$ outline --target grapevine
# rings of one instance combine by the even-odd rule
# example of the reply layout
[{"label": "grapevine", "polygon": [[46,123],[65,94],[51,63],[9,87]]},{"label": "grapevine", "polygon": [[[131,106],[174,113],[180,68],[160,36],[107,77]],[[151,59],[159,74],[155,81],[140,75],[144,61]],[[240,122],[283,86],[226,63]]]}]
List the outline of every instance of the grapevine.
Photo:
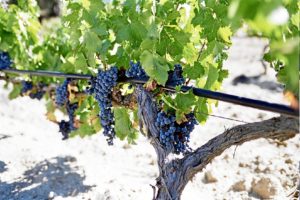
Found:
[{"label": "grapevine", "polygon": [[[248,33],[269,39],[269,51],[265,53],[264,58],[277,72],[278,80],[284,84],[286,90],[298,98],[299,88],[298,52],[299,40],[299,4],[295,0],[287,1],[259,1],[256,12],[252,12],[253,1],[207,1],[154,1],[150,0],[136,1],[127,0],[121,1],[101,1],[91,0],[65,1],[61,16],[55,22],[44,19],[42,24],[39,20],[39,9],[34,1],[19,1],[13,5],[7,1],[0,6],[0,66],[1,76],[14,70],[24,71],[22,76],[3,77],[8,83],[10,78],[16,79],[12,84],[11,99],[21,96],[28,96],[34,99],[44,99],[47,105],[47,117],[52,121],[57,123],[64,140],[72,136],[88,136],[102,131],[111,146],[116,137],[122,140],[126,139],[130,143],[135,143],[140,129],[148,136],[157,153],[161,153],[158,159],[160,169],[158,194],[168,193],[167,185],[172,185],[181,176],[171,178],[166,176],[173,176],[169,166],[177,173],[176,168],[182,161],[166,164],[169,154],[179,154],[186,158],[196,152],[189,145],[191,134],[197,124],[205,122],[217,102],[208,100],[214,91],[214,100],[222,100],[233,103],[247,101],[247,105],[258,104],[271,110],[284,110],[295,115],[295,109],[285,106],[256,101],[231,95],[218,93],[222,86],[223,80],[228,76],[228,72],[223,66],[232,42],[231,37],[240,29],[246,27]],[[281,24],[272,21],[270,17],[277,8],[284,8],[288,15],[287,21]],[[68,119],[57,121],[55,114],[56,109],[68,114]],[[181,190],[178,194],[164,195],[161,199],[179,199]],[[56,76],[65,78],[63,83],[59,84]],[[34,70],[39,77],[28,76]],[[47,77],[40,76],[42,71],[47,71]],[[189,181],[192,176],[182,178]],[[199,161],[193,165],[190,169],[198,165]],[[139,87],[130,87],[136,83]]]}]

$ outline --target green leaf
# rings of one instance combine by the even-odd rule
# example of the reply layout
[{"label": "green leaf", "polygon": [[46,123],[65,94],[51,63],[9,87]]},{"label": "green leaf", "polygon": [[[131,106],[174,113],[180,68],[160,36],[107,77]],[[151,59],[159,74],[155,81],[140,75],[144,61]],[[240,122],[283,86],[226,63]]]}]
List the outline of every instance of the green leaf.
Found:
[{"label": "green leaf", "polygon": [[188,64],[192,64],[192,66],[197,59],[198,57],[198,51],[192,43],[188,43],[188,44],[184,46],[183,52],[183,56],[185,59],[187,63]]},{"label": "green leaf", "polygon": [[20,94],[22,86],[20,85],[15,85],[14,84],[13,89],[9,94],[9,99],[11,100],[17,98],[19,95],[20,97]]},{"label": "green leaf", "polygon": [[128,110],[125,108],[115,108],[114,110],[115,122],[115,126],[116,136],[122,140],[123,140],[130,135],[132,136],[134,134],[135,130],[135,129],[132,128],[132,125],[129,114],[128,115]]},{"label": "green leaf", "polygon": [[119,44],[120,43],[126,40],[130,40],[131,38],[131,31],[129,26],[128,25],[125,25],[121,26],[117,31],[116,36],[116,40]]},{"label": "green leaf", "polygon": [[185,76],[192,79],[196,79],[202,77],[205,73],[204,67],[201,65],[202,64],[198,62],[194,64],[194,66],[187,67],[183,69],[184,73]]},{"label": "green leaf", "polygon": [[159,39],[160,37],[160,33],[158,29],[157,24],[153,23],[152,23],[149,28],[147,36],[152,40]]},{"label": "green leaf", "polygon": [[192,106],[194,105],[196,101],[196,97],[194,95],[192,91],[190,91],[186,93],[181,93],[177,94],[174,100],[175,105],[176,109],[181,111],[179,112],[188,113],[192,110]]},{"label": "green leaf", "polygon": [[74,136],[78,135],[83,138],[83,137],[90,136],[96,133],[93,128],[94,127],[87,125],[89,124],[82,124],[78,129],[72,132],[71,131],[70,137],[74,137]]},{"label": "green leaf", "polygon": [[141,62],[142,65],[147,74],[153,79],[157,81],[158,83],[159,84],[164,86],[168,78],[168,75],[169,67],[165,59],[158,55],[159,54],[152,53],[146,50],[146,51],[143,52],[140,58]]},{"label": "green leaf", "polygon": [[209,70],[207,77],[206,83],[204,87],[206,89],[211,89],[211,88],[216,81],[217,81],[219,76],[218,69],[216,68],[212,65],[210,65]]},{"label": "green leaf", "polygon": [[92,52],[96,52],[97,47],[98,47],[100,43],[101,45],[101,42],[97,35],[93,32],[91,31],[87,31],[86,33],[85,31],[84,38],[84,43],[88,51]]},{"label": "green leaf", "polygon": [[205,98],[199,98],[197,106],[195,109],[195,116],[198,122],[203,123],[206,121],[209,113],[207,103],[207,99]]}]

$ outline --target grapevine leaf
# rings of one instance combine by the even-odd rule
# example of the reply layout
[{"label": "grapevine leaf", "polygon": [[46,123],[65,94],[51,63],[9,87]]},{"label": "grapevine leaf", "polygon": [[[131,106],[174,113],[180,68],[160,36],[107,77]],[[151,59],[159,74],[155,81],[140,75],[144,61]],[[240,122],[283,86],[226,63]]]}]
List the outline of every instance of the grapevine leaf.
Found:
[{"label": "grapevine leaf", "polygon": [[74,137],[74,136],[78,135],[82,138],[86,136],[90,136],[96,133],[93,128],[92,126],[91,128],[91,126],[87,124],[84,124],[82,125],[76,130],[72,132],[71,131],[70,137]]},{"label": "grapevine leaf", "polygon": [[135,129],[132,128],[132,124],[130,120],[130,117],[128,113],[126,108],[115,108],[114,110],[115,122],[115,126],[116,136],[122,140],[123,140],[130,135],[132,136],[134,134],[135,130]]},{"label": "grapevine leaf", "polygon": [[207,99],[205,98],[199,98],[197,106],[195,109],[195,111],[196,109],[195,116],[198,122],[203,123],[207,120],[208,112]]},{"label": "grapevine leaf", "polygon": [[176,106],[176,110],[180,110],[178,111],[185,113],[189,113],[191,110],[193,105],[195,104],[196,98],[193,93],[194,92],[190,91],[186,93],[181,93],[177,94],[174,100],[175,106]]},{"label": "grapevine leaf", "polygon": [[194,64],[194,66],[187,67],[183,69],[184,71],[184,75],[189,78],[194,79],[200,78],[200,77],[204,75],[205,71],[203,65],[202,67],[201,63],[198,62]]},{"label": "grapevine leaf", "polygon": [[183,56],[185,59],[188,65],[189,64],[195,64],[193,63],[197,60],[198,56],[198,51],[192,43],[189,43],[184,47],[183,52]]},{"label": "grapevine leaf", "polygon": [[141,63],[143,67],[146,72],[151,78],[155,80],[161,85],[165,85],[166,82],[168,78],[168,73],[169,67],[165,59],[156,54],[153,54],[148,51],[144,51],[141,56]]},{"label": "grapevine leaf", "polygon": [[218,73],[218,69],[216,68],[212,65],[210,65],[209,70],[207,77],[207,79],[206,83],[204,87],[206,89],[210,89],[213,85],[218,79],[219,75]]},{"label": "grapevine leaf", "polygon": [[225,43],[230,44],[231,44],[231,42],[230,37],[232,36],[232,32],[229,26],[225,26],[227,27],[220,27],[218,31],[218,35]]},{"label": "grapevine leaf", "polygon": [[100,41],[99,39],[95,33],[91,31],[87,31],[86,33],[85,31],[84,38],[84,43],[87,49],[91,52],[95,52],[98,46],[99,43],[100,45]]},{"label": "grapevine leaf", "polygon": [[9,99],[11,100],[16,98],[20,95],[21,89],[22,86],[20,85],[14,85],[13,89],[9,94]]}]

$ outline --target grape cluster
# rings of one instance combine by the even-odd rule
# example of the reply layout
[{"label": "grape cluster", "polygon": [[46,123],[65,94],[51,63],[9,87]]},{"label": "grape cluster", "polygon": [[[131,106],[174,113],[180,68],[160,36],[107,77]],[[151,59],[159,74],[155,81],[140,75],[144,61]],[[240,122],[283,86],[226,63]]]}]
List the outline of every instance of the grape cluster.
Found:
[{"label": "grape cluster", "polygon": [[68,121],[62,120],[62,121],[58,123],[59,127],[59,132],[61,132],[63,136],[62,140],[63,139],[64,140],[69,138],[69,135],[71,131],[76,130],[75,125],[74,127],[75,117],[75,112],[78,107],[78,103],[76,103],[70,104],[69,100],[67,103],[67,111],[69,119]]},{"label": "grape cluster", "polygon": [[175,66],[174,64],[174,70],[170,71],[169,74],[167,84],[175,85],[176,86],[181,85],[185,83],[185,80],[182,74],[183,70],[182,71],[182,66],[180,64],[176,64]]},{"label": "grape cluster", "polygon": [[42,83],[38,83],[36,87],[33,86],[32,82],[28,81],[22,81],[21,83],[22,87],[20,92],[22,96],[29,92],[29,97],[32,99],[36,99],[41,100],[43,97],[45,93],[44,88],[48,86],[47,85]]},{"label": "grape cluster", "polygon": [[70,104],[68,101],[67,106],[67,111],[69,119],[70,128],[71,130],[75,130],[76,128],[74,127],[75,117],[75,112],[78,107],[78,103],[76,103]]},{"label": "grape cluster", "polygon": [[10,68],[11,64],[12,64],[9,54],[6,52],[0,52],[0,69],[6,69]]},{"label": "grape cluster", "polygon": [[22,95],[26,94],[27,92],[33,89],[33,85],[32,82],[28,81],[22,81],[21,84],[22,86],[21,91],[20,91]]},{"label": "grape cluster", "polygon": [[41,90],[39,90],[35,92],[31,92],[29,95],[30,98],[32,99],[36,99],[41,100],[43,97],[45,93],[45,91]]},{"label": "grape cluster", "polygon": [[68,90],[68,85],[71,81],[70,79],[66,79],[63,83],[63,84],[57,87],[56,90],[56,101],[55,101],[58,106],[63,106],[68,100],[69,93]]},{"label": "grape cluster", "polygon": [[136,63],[135,63],[132,61],[130,61],[130,68],[126,70],[126,74],[125,72],[126,77],[131,78],[144,78],[148,77],[146,73],[142,67],[139,61]]},{"label": "grape cluster", "polygon": [[174,140],[174,134],[176,130],[175,123],[176,119],[175,116],[171,115],[169,116],[164,112],[159,112],[157,117],[155,125],[160,129],[160,133],[159,137],[160,141],[163,145],[167,147],[167,149],[171,149],[173,148]]},{"label": "grape cluster", "polygon": [[59,127],[59,132],[61,132],[63,136],[62,140],[63,139],[64,140],[68,139],[69,135],[70,131],[71,133],[70,125],[68,121],[62,120],[62,121],[58,123]]},{"label": "grape cluster", "polygon": [[117,67],[111,67],[110,69],[105,71],[99,70],[95,83],[95,87],[94,89],[95,93],[95,97],[98,102],[100,109],[100,113],[99,113],[101,124],[104,130],[104,135],[108,137],[107,140],[109,145],[113,145],[113,138],[115,137],[114,122],[114,116],[112,110],[112,90],[117,84],[118,75],[118,71]]},{"label": "grape cluster", "polygon": [[190,113],[186,115],[186,117],[187,121],[180,124],[177,123],[175,115],[171,114],[168,115],[168,114],[162,111],[158,113],[157,118],[155,124],[160,130],[159,135],[159,139],[162,145],[166,147],[168,149],[172,150],[173,153],[178,154],[183,153],[187,153],[190,149],[188,145],[190,137],[190,134],[193,130],[197,122],[193,113]]}]

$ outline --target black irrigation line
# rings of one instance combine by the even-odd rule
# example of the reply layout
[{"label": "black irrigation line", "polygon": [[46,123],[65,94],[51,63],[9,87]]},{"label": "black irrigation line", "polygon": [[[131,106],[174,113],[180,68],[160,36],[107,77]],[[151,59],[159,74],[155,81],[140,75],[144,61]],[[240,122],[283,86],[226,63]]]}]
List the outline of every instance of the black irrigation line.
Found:
[{"label": "black irrigation line", "polygon": [[[274,103],[253,99],[237,96],[219,92],[211,91],[203,89],[187,86],[182,86],[180,91],[186,92],[184,91],[192,90],[195,95],[201,97],[213,99],[221,101],[235,104],[243,106],[250,107],[262,110],[274,112],[293,117],[299,117],[299,110],[297,110],[285,105]],[[64,78],[81,79],[85,80],[89,80],[93,77],[90,75],[72,74],[68,74],[59,72],[47,71],[36,71],[28,70],[6,69],[0,69],[3,73],[21,74],[25,74],[37,76],[57,77]],[[142,84],[146,83],[147,79],[130,79],[122,77],[117,81],[122,82],[128,82],[138,84]],[[175,87],[167,84],[163,89],[168,90],[166,91],[176,92]]]}]

